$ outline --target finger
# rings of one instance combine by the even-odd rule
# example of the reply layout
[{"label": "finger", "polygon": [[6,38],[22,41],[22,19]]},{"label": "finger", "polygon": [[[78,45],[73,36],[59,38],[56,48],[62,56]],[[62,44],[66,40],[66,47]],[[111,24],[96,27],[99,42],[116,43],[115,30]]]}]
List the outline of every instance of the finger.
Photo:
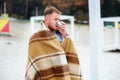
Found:
[{"label": "finger", "polygon": [[65,25],[65,22],[61,21],[62,24]]}]

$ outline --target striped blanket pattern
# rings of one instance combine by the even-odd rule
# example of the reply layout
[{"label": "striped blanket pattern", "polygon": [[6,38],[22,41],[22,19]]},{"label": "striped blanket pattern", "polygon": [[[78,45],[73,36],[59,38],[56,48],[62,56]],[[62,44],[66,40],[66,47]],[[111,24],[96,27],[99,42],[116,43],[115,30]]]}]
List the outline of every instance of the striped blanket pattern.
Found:
[{"label": "striped blanket pattern", "polygon": [[28,60],[27,64],[26,71],[25,79],[28,80],[83,80],[82,77],[80,69],[80,65],[78,57],[74,47],[72,41],[69,37],[66,37],[64,41],[61,43],[58,41],[51,31],[47,30],[43,30],[34,34],[31,38],[29,42],[28,55]]}]

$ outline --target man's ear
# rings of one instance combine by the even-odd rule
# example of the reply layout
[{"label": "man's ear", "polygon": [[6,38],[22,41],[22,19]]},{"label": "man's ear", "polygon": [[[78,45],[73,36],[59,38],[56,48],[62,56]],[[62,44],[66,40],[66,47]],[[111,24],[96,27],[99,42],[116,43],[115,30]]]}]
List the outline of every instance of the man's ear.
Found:
[{"label": "man's ear", "polygon": [[44,21],[46,21],[46,18],[44,18]]},{"label": "man's ear", "polygon": [[49,20],[48,16],[47,16],[44,18],[45,22],[48,22]]},{"label": "man's ear", "polygon": [[45,20],[46,25],[47,24],[49,23],[49,19],[47,17]]}]

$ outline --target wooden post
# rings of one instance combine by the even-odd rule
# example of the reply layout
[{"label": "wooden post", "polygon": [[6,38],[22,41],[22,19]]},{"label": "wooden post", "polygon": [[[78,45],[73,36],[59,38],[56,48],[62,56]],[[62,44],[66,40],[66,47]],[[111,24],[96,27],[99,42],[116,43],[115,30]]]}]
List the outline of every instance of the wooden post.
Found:
[{"label": "wooden post", "polygon": [[6,2],[4,2],[4,14],[6,14]]}]

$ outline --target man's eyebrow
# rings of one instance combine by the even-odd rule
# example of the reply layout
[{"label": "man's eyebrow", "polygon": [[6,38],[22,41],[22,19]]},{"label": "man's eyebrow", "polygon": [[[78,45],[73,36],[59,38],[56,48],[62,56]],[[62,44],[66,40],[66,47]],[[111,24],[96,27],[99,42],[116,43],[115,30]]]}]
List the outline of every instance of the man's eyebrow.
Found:
[{"label": "man's eyebrow", "polygon": [[55,20],[61,20],[59,18],[55,18]]}]

